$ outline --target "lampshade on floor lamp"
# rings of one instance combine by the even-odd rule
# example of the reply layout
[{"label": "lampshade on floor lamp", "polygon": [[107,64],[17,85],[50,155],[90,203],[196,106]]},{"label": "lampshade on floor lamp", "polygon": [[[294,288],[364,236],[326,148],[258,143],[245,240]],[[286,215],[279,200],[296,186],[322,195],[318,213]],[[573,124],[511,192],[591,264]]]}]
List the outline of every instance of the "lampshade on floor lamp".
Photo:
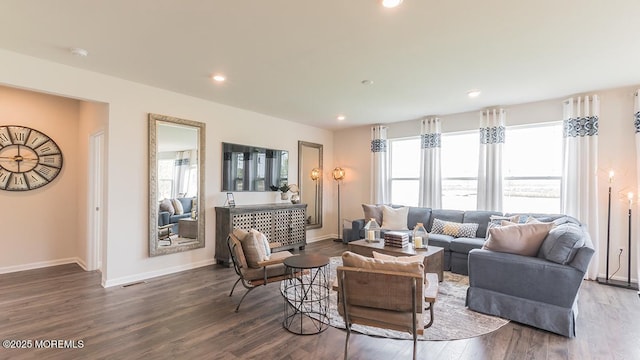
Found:
[{"label": "lampshade on floor lamp", "polygon": [[345,173],[344,169],[339,167],[337,167],[333,169],[332,173],[333,179],[337,181],[337,186],[338,186],[337,190],[338,198],[337,204],[338,204],[337,218],[338,226],[337,225],[338,233],[338,239],[335,241],[341,241],[342,239],[341,226],[341,216],[340,211],[341,207],[340,198],[340,184],[343,179],[344,179]]},{"label": "lampshade on floor lamp", "polygon": [[315,192],[314,199],[313,220],[315,222],[317,221],[318,215],[318,206],[319,202],[318,193],[318,178],[319,180],[321,174],[321,170],[318,168],[313,168],[310,173],[310,177],[314,183]]}]

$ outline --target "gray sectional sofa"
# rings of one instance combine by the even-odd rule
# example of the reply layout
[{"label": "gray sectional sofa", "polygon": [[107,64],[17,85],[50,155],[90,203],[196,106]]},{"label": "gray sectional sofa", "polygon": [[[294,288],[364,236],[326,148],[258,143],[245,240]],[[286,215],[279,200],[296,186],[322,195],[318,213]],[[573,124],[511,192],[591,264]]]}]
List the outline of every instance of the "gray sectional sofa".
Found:
[{"label": "gray sectional sofa", "polygon": [[[444,270],[470,275],[466,301],[468,308],[475,311],[502,317],[568,337],[574,337],[576,333],[575,327],[578,310],[577,305],[578,293],[594,251],[593,245],[586,227],[573,217],[556,214],[525,214],[545,223],[553,222],[554,226],[546,235],[536,255],[529,256],[483,249],[488,226],[492,215],[509,217],[521,214],[505,214],[487,211],[460,211],[410,207],[408,212],[407,227],[412,230],[417,222],[422,222],[430,233],[435,219],[461,223],[479,223],[475,238],[455,237],[438,234],[429,234],[429,244],[445,248]],[[365,219],[359,219],[352,222],[352,228],[342,233],[345,242],[364,238]],[[395,229],[383,229],[382,233]]]},{"label": "gray sectional sofa", "polygon": [[[468,274],[467,258],[470,250],[481,248],[485,240],[488,224],[492,215],[503,215],[499,212],[489,211],[466,211],[435,209],[420,207],[409,207],[407,222],[408,233],[411,234],[412,230],[418,222],[422,222],[428,232],[432,232],[433,220],[436,218],[441,220],[462,223],[475,223],[479,224],[475,238],[455,238],[452,236],[440,234],[430,234],[429,239],[429,245],[433,245],[444,248],[444,270],[462,274]],[[366,223],[365,218],[352,221],[352,225],[351,229],[346,229],[343,233],[343,242],[347,242],[365,238],[364,227]],[[387,231],[396,231],[396,229],[381,229],[382,236]]]}]

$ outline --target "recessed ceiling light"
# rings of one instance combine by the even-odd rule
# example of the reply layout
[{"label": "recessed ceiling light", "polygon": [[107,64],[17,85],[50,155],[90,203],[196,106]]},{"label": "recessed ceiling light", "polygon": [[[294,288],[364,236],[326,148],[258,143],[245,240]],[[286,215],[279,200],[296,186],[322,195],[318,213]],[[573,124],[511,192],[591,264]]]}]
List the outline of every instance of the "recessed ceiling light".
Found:
[{"label": "recessed ceiling light", "polygon": [[372,82],[374,81],[370,80],[364,79],[366,80],[362,80],[361,83],[361,84],[366,85],[370,85],[374,83]]},{"label": "recessed ceiling light", "polygon": [[70,51],[73,55],[77,56],[84,57],[88,56],[89,52],[85,49],[81,48],[71,48]]},{"label": "recessed ceiling light", "polygon": [[337,118],[337,120],[342,121],[346,119],[347,118],[343,115],[338,115]]},{"label": "recessed ceiling light", "polygon": [[224,82],[226,79],[225,75],[217,74],[213,76],[212,79],[217,82]]},{"label": "recessed ceiling light", "polygon": [[393,8],[398,6],[401,4],[403,0],[382,0],[382,6],[386,8]]},{"label": "recessed ceiling light", "polygon": [[467,92],[468,97],[473,98],[478,97],[481,93],[481,91],[477,89],[472,89]]}]

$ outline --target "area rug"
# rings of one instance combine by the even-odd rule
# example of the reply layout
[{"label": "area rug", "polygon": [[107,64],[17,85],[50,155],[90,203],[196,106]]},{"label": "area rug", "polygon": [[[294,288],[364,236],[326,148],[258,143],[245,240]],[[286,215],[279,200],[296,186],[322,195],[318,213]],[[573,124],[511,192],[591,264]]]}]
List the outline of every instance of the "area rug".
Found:
[{"label": "area rug", "polygon": [[[471,338],[493,332],[507,324],[509,320],[479,313],[469,310],[465,305],[466,291],[468,287],[468,276],[444,272],[444,281],[440,283],[438,297],[434,307],[435,319],[433,325],[424,331],[423,336],[418,336],[418,340],[443,341]],[[398,339],[412,339],[412,335],[408,333],[354,324],[351,331],[367,335]],[[345,329],[344,321],[337,311],[337,291],[330,291],[330,326]],[[342,265],[342,258],[333,256],[330,263],[331,269],[331,282],[336,276],[336,268]],[[424,320],[429,321],[428,310]]]}]

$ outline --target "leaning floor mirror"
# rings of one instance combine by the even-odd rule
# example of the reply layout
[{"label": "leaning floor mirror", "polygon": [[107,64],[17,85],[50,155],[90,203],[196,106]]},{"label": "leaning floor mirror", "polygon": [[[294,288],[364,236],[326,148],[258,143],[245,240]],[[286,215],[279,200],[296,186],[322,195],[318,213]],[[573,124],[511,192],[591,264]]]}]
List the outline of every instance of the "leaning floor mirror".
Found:
[{"label": "leaning floor mirror", "polygon": [[308,204],[307,210],[306,229],[322,228],[322,187],[323,145],[304,141],[298,141],[298,183],[300,190],[300,194],[301,202]]},{"label": "leaning floor mirror", "polygon": [[204,123],[156,114],[149,114],[149,252],[151,257],[185,251],[205,247],[205,213],[204,202],[205,127]]}]

